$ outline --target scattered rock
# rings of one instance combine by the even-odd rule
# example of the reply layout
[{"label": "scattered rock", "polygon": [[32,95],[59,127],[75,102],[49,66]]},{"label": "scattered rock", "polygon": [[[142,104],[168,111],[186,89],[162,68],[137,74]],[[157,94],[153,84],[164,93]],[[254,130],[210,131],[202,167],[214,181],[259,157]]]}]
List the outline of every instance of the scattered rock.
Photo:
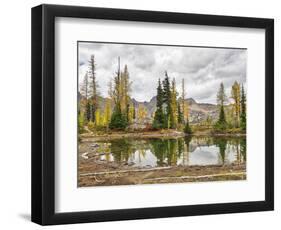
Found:
[{"label": "scattered rock", "polygon": [[86,159],[90,158],[86,155],[88,155],[88,152],[84,152],[86,153],[81,154],[81,157],[85,159]]},{"label": "scattered rock", "polygon": [[95,148],[99,147],[100,146],[96,143],[93,144],[89,146]]},{"label": "scattered rock", "polygon": [[152,168],[152,166],[150,165],[146,165],[145,168]]}]

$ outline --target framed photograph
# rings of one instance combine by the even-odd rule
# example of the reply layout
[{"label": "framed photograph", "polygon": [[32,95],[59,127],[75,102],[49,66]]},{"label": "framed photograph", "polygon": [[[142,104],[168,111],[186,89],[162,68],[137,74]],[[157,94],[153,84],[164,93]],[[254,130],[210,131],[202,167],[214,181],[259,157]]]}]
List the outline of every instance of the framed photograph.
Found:
[{"label": "framed photograph", "polygon": [[49,5],[40,5],[32,9],[32,221],[42,225],[170,217],[273,210],[274,205],[274,20],[270,19],[160,12],[102,8]]}]

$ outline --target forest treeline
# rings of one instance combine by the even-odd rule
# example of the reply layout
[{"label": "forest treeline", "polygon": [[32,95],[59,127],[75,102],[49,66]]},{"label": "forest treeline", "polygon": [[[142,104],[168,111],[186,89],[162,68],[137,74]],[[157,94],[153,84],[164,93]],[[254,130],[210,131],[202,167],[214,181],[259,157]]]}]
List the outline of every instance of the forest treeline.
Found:
[{"label": "forest treeline", "polygon": [[166,70],[165,72],[165,77],[162,83],[159,78],[158,83],[156,101],[156,110],[154,116],[152,127],[155,129],[183,129],[183,125],[185,133],[192,133],[191,129],[189,125],[188,114],[188,106],[185,102],[185,88],[184,79],[182,79],[182,91],[181,96],[178,100],[178,93],[176,89],[176,82],[174,77],[171,82]]},{"label": "forest treeline", "polygon": [[[96,63],[95,56],[91,55],[88,65],[89,68],[84,77],[83,81],[81,82],[79,91],[80,95],[78,113],[78,121],[79,133],[83,133],[87,129],[95,131],[125,130],[136,124],[142,123],[146,125],[146,129],[151,130],[158,130],[173,129],[183,131],[190,135],[193,131],[193,127],[189,121],[189,106],[186,100],[185,79],[181,80],[181,92],[177,91],[175,78],[171,79],[166,71],[165,71],[163,80],[158,79],[158,85],[156,90],[156,108],[153,114],[149,114],[145,106],[140,104],[136,105],[131,97],[131,89],[132,84],[127,64],[121,71],[120,60],[118,56],[118,66],[113,78],[108,81],[108,97],[104,98],[100,97],[98,90],[98,83],[96,73]],[[246,131],[246,95],[244,90],[244,86],[235,81],[232,86],[230,97],[226,95],[223,82],[220,84],[217,96],[217,103],[219,114],[218,119],[214,122],[210,116],[205,121],[216,131],[222,131],[234,128]]]}]

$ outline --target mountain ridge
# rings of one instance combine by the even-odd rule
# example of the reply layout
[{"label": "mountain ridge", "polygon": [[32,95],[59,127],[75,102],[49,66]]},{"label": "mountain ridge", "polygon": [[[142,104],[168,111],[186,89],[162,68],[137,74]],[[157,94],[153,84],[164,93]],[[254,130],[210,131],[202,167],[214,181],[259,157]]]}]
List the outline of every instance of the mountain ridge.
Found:
[{"label": "mountain ridge", "polygon": [[[184,102],[188,105],[189,111],[189,122],[192,123],[199,123],[209,118],[212,120],[216,120],[218,117],[218,110],[217,105],[216,105],[209,103],[200,103],[195,100],[195,99],[191,98],[187,98]],[[156,96],[154,96],[148,101],[140,102],[138,101],[134,98],[130,99],[132,104],[137,108],[142,105],[147,111],[149,116],[152,117],[154,112],[156,111]],[[104,110],[107,98],[100,96],[98,98],[101,109]],[[83,97],[79,92],[78,95],[78,100],[80,101]],[[178,101],[182,100],[179,97]]]}]

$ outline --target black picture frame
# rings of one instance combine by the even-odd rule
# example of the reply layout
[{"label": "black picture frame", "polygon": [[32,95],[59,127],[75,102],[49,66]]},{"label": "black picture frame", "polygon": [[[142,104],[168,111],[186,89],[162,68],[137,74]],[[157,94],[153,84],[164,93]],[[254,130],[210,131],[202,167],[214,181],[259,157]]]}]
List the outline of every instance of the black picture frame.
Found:
[{"label": "black picture frame", "polygon": [[[216,214],[274,210],[274,204],[274,19],[269,19],[225,16],[147,11],[101,8],[54,5],[42,5],[32,8],[32,210],[32,221],[42,225],[64,224],[92,222],[124,220],[150,218],[156,218]],[[117,20],[162,23],[202,25],[265,29],[265,90],[266,94],[265,103],[265,133],[265,201],[259,201],[197,205],[128,209],[63,213],[55,213],[55,38],[55,17],[63,17]]]}]

